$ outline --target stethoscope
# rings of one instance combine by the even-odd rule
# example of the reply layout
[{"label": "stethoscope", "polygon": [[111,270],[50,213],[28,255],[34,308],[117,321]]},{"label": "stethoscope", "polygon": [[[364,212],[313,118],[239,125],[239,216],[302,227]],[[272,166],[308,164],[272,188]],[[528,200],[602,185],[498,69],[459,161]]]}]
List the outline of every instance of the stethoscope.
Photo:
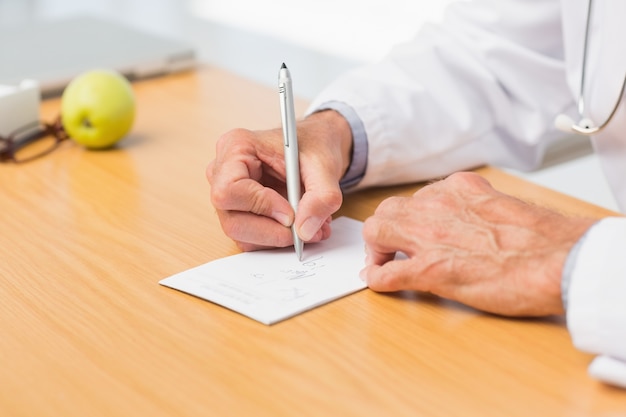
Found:
[{"label": "stethoscope", "polygon": [[585,110],[584,92],[586,73],[586,68],[588,41],[592,7],[592,0],[589,0],[587,14],[585,35],[583,47],[583,53],[580,86],[577,103],[577,107],[580,120],[577,124],[571,117],[564,114],[559,114],[555,120],[555,126],[561,130],[571,133],[575,133],[585,135],[592,135],[597,133],[604,129],[614,116],[620,103],[626,87],[626,74],[622,83],[620,92],[611,112],[604,122],[597,126],[588,118],[584,116]]}]

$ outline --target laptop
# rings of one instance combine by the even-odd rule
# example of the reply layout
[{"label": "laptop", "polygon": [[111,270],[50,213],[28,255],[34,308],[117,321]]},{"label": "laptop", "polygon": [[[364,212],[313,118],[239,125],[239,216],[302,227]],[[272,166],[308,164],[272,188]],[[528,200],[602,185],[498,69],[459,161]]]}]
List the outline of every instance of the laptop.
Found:
[{"label": "laptop", "polygon": [[18,27],[0,28],[0,85],[18,85],[23,79],[32,79],[38,82],[42,96],[58,95],[73,78],[83,72],[94,69],[104,68],[117,70],[131,81],[189,69],[195,66],[196,54],[194,48],[187,42],[160,36],[138,30],[118,23],[89,16],[82,16],[56,20],[33,22]]}]

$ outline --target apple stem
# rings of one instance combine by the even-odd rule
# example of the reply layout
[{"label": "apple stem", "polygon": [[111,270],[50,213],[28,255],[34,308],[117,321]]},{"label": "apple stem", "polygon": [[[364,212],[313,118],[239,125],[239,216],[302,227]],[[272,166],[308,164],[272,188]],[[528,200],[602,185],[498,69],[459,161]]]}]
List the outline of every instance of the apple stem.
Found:
[{"label": "apple stem", "polygon": [[86,119],[83,119],[81,124],[85,127],[90,128],[92,127],[92,125],[89,119],[88,118],[84,118]]}]

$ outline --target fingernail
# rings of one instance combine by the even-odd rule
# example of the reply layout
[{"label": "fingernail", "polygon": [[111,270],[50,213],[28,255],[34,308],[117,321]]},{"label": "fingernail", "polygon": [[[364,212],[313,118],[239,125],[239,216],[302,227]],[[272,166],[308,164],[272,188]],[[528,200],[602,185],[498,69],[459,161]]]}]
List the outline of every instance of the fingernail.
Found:
[{"label": "fingernail", "polygon": [[288,214],[280,212],[274,212],[272,216],[274,219],[284,226],[289,227],[291,224],[290,218]]},{"label": "fingernail", "polygon": [[362,281],[367,282],[367,276],[366,269],[362,269],[359,273],[359,277]]},{"label": "fingernail", "polygon": [[313,238],[320,228],[320,224],[321,224],[320,220],[316,217],[311,217],[307,219],[302,225],[299,230],[299,234],[302,239],[306,241],[310,240]]}]

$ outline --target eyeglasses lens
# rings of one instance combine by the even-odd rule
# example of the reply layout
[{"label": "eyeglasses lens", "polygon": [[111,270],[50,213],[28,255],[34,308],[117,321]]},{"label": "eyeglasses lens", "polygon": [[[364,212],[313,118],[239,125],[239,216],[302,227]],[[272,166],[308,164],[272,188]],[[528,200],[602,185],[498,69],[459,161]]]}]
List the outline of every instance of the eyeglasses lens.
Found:
[{"label": "eyeglasses lens", "polygon": [[59,142],[59,140],[50,132],[41,126],[37,126],[31,129],[27,129],[17,132],[12,136],[13,152],[13,160],[16,162],[25,162],[42,156],[50,152],[56,148]]}]

